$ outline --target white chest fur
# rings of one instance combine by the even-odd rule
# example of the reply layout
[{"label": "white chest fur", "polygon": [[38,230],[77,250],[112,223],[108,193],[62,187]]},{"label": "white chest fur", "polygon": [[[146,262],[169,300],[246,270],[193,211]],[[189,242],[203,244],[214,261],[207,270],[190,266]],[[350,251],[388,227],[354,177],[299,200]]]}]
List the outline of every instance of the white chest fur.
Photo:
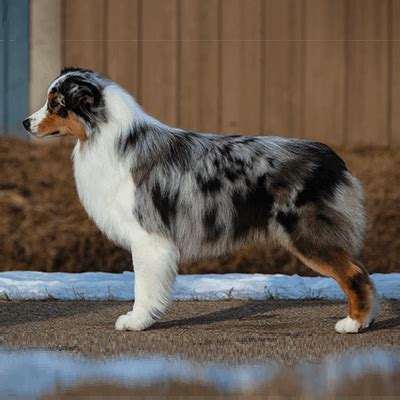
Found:
[{"label": "white chest fur", "polygon": [[74,168],[74,172],[78,194],[80,201],[91,219],[93,219],[98,227],[107,237],[126,249],[130,249],[130,240],[132,224],[134,218],[133,214],[134,200],[134,184],[128,168],[123,165],[107,148],[104,143],[91,143],[91,147],[85,148],[78,143],[75,148],[73,156]]}]

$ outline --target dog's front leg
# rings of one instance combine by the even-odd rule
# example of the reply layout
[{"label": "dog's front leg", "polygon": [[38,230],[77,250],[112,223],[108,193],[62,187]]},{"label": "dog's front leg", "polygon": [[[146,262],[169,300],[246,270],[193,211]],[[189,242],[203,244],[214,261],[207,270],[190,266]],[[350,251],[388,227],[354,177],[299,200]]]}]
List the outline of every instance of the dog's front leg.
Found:
[{"label": "dog's front leg", "polygon": [[135,281],[134,285],[135,297],[134,305],[132,311],[120,316],[117,320],[115,326],[116,330],[122,330],[141,331],[151,326],[155,321],[166,309],[170,301],[172,289],[174,284],[177,271],[177,266],[179,258],[179,252],[174,244],[168,240],[157,235],[144,233],[137,237],[132,245],[132,256],[135,274]]}]

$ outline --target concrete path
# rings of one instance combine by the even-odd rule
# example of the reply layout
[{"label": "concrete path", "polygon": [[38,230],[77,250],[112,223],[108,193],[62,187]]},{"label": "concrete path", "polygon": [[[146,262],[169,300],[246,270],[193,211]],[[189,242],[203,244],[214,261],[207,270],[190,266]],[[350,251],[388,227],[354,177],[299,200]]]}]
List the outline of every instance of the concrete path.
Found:
[{"label": "concrete path", "polygon": [[377,346],[400,349],[400,301],[383,301],[381,315],[373,328],[356,335],[341,335],[334,331],[335,322],[346,314],[346,304],[324,301],[294,301],[270,300],[266,301],[193,301],[175,302],[162,320],[145,332],[118,332],[114,330],[114,322],[119,315],[128,312],[132,304],[118,302],[0,301],[0,347],[44,348],[83,354],[98,357],[125,354],[133,355],[144,354],[159,354],[179,356],[196,360],[229,361],[241,361],[275,359],[289,363],[302,359],[316,359],[334,353],[341,353],[355,347],[366,348]]}]

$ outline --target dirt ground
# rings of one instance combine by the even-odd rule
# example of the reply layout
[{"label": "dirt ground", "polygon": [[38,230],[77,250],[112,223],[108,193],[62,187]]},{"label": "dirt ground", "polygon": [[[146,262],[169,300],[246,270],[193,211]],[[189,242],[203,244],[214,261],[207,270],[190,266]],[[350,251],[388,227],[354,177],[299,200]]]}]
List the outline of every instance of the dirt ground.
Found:
[{"label": "dirt ground", "polygon": [[[105,238],[89,220],[78,201],[73,182],[70,157],[72,144],[65,142],[43,142],[35,144],[2,138],[0,144],[0,270],[31,270],[76,272],[85,271],[102,271],[119,272],[131,268],[130,256]],[[340,152],[351,170],[363,182],[367,195],[367,204],[369,215],[368,236],[362,258],[370,272],[400,272],[400,152],[363,150],[356,152]],[[256,272],[312,275],[313,273],[282,250],[264,246],[246,248],[237,253],[181,267],[181,273],[236,272]]]},{"label": "dirt ground", "polygon": [[346,304],[324,301],[290,301],[272,300],[267,301],[237,301],[197,302],[193,301],[175,302],[166,315],[149,330],[141,332],[119,332],[114,330],[114,324],[117,317],[131,309],[131,303],[107,302],[70,302],[48,301],[0,302],[0,347],[41,348],[64,351],[97,357],[105,357],[113,355],[133,355],[154,354],[171,355],[199,361],[239,362],[270,359],[279,360],[289,365],[299,360],[315,360],[328,355],[347,351],[351,348],[368,348],[375,347],[399,349],[400,337],[400,301],[384,301],[379,319],[371,329],[357,335],[339,334],[334,331],[335,322],[346,315]]}]

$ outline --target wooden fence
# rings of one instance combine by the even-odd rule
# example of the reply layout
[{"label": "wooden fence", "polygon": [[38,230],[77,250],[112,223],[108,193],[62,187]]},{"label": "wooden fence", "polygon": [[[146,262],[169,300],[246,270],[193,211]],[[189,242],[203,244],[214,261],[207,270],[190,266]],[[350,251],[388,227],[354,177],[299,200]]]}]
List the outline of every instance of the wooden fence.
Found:
[{"label": "wooden fence", "polygon": [[227,133],[272,134],[317,139],[339,147],[397,147],[400,143],[400,0],[84,0],[63,0],[63,64],[91,68],[105,73],[129,90],[150,114],[167,123],[189,129]]},{"label": "wooden fence", "polygon": [[0,135],[6,135],[10,134],[14,136],[26,137],[26,133],[23,128],[21,122],[28,113],[28,90],[29,68],[29,0],[20,0],[16,1],[0,0]]}]

